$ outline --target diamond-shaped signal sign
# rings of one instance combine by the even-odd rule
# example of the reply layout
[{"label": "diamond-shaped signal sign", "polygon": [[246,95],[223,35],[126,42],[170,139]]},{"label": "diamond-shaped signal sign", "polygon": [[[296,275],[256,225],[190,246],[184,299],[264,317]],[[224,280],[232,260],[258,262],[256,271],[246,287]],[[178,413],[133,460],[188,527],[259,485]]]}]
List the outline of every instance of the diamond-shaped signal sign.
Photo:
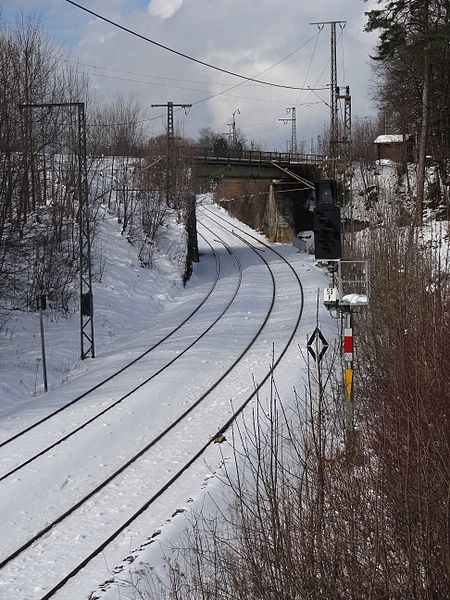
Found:
[{"label": "diamond-shaped signal sign", "polygon": [[[307,345],[307,349],[311,356],[316,360],[316,356],[319,364],[327,350],[329,345],[327,341],[318,327],[317,326],[313,333],[309,339]],[[321,348],[319,352],[318,358],[316,352],[313,347],[313,343],[316,347],[317,342],[316,339],[320,340]]]}]

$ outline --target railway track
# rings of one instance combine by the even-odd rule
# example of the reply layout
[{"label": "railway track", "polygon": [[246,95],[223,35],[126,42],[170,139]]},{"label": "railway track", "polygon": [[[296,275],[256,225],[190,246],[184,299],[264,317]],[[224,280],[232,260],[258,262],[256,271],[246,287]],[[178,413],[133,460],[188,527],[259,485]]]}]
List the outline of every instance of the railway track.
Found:
[{"label": "railway track", "polygon": [[[58,540],[71,539],[79,528],[81,523],[99,504],[108,506],[117,489],[133,489],[133,480],[144,481],[146,476],[146,463],[160,460],[158,445],[170,435],[174,442],[169,442],[169,447],[179,447],[180,435],[185,436],[188,419],[190,427],[202,428],[202,416],[218,407],[210,400],[220,387],[232,391],[236,377],[235,373],[266,328],[274,310],[277,288],[270,260],[286,263],[283,268],[296,278],[300,299],[302,294],[301,284],[297,274],[281,255],[254,236],[236,227],[230,234],[228,221],[216,215],[207,208],[202,208],[203,231],[218,239],[217,227],[221,228],[223,234],[237,238],[265,267],[270,276],[272,288],[265,316],[256,331],[243,349],[220,376],[164,429],[129,459],[70,507],[3,558],[0,563],[0,582],[5,571],[7,579],[19,573],[15,563],[20,560],[20,572],[24,575],[36,560],[36,555],[41,556],[52,552],[52,548],[58,547]],[[270,376],[291,343],[300,322],[303,305],[302,298],[287,339],[255,386],[250,385],[248,390],[238,395],[233,414],[221,414],[222,422],[212,435],[203,436],[204,442],[189,449],[188,458],[183,451],[177,459],[179,466],[172,475],[165,473],[165,481],[150,493],[146,490],[137,498],[135,505],[127,507],[128,517],[119,516],[120,526],[113,527],[108,523],[110,534],[106,535],[101,526],[98,535],[102,539],[101,543],[93,543],[94,548],[81,559],[73,560],[74,566],[65,567],[65,574],[55,583],[49,585],[44,594],[39,592],[29,597],[44,600],[52,597],[83,569],[95,559],[115,540],[156,502],[205,452],[214,438],[225,431],[236,417],[255,396]],[[203,338],[217,323],[223,321],[230,306],[234,303],[242,282],[241,259],[235,257],[240,273],[239,283],[229,305],[199,339]],[[36,458],[14,469],[15,475],[22,470],[26,470]],[[227,254],[234,254],[229,243],[220,239]],[[172,366],[175,361],[169,361],[164,370]],[[185,349],[186,354],[199,340]],[[194,439],[200,439],[198,433],[190,435]],[[91,423],[77,429],[77,433]],[[266,253],[276,258],[267,259]],[[169,456],[173,462],[174,457],[171,451]],[[151,379],[161,374],[159,370]],[[149,380],[142,386],[148,386]],[[205,408],[206,400],[210,404]],[[213,232],[211,226],[217,228]]]},{"label": "railway track", "polygon": [[[214,325],[220,320],[232,304],[241,284],[242,278],[242,270],[238,258],[234,257],[238,270],[236,287],[215,319],[210,323],[171,359],[167,361],[150,375],[144,377],[141,381],[104,408],[87,419],[64,435],[58,438],[50,444],[46,444],[43,448],[0,474],[0,483],[15,474],[26,466],[32,463],[66,441],[92,423],[101,418],[155,378],[177,361],[211,330]],[[150,353],[159,347],[182,329],[194,316],[210,297],[218,282],[217,277],[213,286],[206,297],[184,321],[150,348],[112,375],[82,394],[66,405],[13,436],[2,444],[0,448],[10,445],[18,439],[23,447],[22,437],[61,413],[65,410],[89,395],[94,393],[117,377],[128,371],[139,363],[138,368],[142,371],[142,360],[151,357]],[[216,273],[220,274],[219,268]],[[2,564],[0,559],[0,569]]]},{"label": "railway track", "polygon": [[[206,242],[210,248],[215,258],[215,263],[216,267],[214,280],[210,289],[203,299],[187,316],[183,321],[165,335],[160,338],[157,342],[120,368],[107,377],[77,396],[72,400],[10,436],[5,439],[0,441],[0,449],[8,445],[15,440],[20,438],[29,432],[61,413],[65,411],[120,375],[144,358],[181,329],[187,323],[188,323],[207,301],[213,292],[218,282],[220,275],[220,265],[217,254],[210,243]],[[4,476],[0,476],[1,481]]]}]

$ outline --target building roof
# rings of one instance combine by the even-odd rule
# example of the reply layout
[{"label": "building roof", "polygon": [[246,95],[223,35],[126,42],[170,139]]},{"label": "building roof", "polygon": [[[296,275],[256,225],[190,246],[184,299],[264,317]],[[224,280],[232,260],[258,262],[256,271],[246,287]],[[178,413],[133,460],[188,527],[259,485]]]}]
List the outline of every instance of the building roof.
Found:
[{"label": "building roof", "polygon": [[379,135],[374,141],[375,144],[383,144],[402,143],[412,138],[411,134],[392,134],[388,135]]}]

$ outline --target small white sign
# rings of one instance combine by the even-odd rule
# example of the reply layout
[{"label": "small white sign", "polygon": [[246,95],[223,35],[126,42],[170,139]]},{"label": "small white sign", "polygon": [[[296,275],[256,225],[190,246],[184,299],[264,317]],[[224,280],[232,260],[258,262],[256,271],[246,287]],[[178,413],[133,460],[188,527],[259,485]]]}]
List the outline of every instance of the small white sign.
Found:
[{"label": "small white sign", "polygon": [[336,303],[337,301],[338,292],[337,288],[325,288],[324,291],[324,303]]}]

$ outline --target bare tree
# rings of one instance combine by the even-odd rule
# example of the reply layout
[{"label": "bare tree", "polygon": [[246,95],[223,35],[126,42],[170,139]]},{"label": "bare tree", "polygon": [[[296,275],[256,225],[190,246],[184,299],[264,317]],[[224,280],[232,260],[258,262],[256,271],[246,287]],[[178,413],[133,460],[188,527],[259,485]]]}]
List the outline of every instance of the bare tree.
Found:
[{"label": "bare tree", "polygon": [[77,178],[75,174],[78,150],[77,139],[77,123],[73,110],[30,108],[30,104],[87,100],[87,82],[63,62],[62,52],[44,32],[37,18],[19,13],[16,26],[0,28],[0,78],[3,92],[0,97],[0,190],[0,276],[2,280],[2,305],[6,307],[33,307],[36,294],[43,291],[49,293],[57,306],[67,307],[77,270],[75,247],[78,245],[76,217],[77,211]]}]

